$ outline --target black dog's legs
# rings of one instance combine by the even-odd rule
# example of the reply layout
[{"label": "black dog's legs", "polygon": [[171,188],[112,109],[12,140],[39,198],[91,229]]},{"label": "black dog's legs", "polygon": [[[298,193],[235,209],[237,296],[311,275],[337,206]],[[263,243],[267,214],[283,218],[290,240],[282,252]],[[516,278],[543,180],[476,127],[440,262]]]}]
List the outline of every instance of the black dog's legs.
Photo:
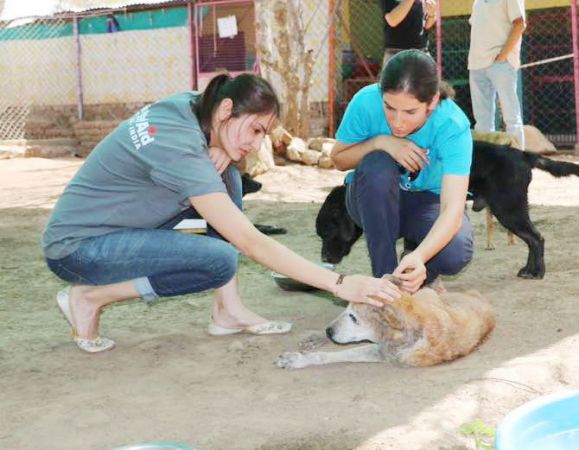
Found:
[{"label": "black dog's legs", "polygon": [[[527,244],[529,251],[526,265],[518,272],[518,277],[529,279],[542,279],[545,273],[544,254],[544,239],[532,223],[529,217],[527,209],[515,208],[499,208],[491,206],[491,210],[501,224],[510,231],[521,239]],[[517,209],[519,214],[513,214]]]}]

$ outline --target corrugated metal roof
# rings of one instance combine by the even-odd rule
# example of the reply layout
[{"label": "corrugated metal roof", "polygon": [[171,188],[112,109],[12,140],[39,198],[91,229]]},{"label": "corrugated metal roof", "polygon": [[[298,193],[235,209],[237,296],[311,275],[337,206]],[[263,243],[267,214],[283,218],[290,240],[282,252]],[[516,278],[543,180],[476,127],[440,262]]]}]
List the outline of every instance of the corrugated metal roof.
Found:
[{"label": "corrugated metal roof", "polygon": [[0,20],[8,21],[20,18],[49,16],[56,13],[69,12],[81,12],[96,9],[116,9],[130,6],[143,5],[167,4],[177,2],[181,2],[184,0],[50,0],[34,1],[12,0],[0,0]]},{"label": "corrugated metal roof", "polygon": [[60,11],[65,11],[80,12],[95,9],[114,9],[137,5],[146,5],[163,4],[175,2],[181,2],[184,0],[104,0],[58,0]]}]

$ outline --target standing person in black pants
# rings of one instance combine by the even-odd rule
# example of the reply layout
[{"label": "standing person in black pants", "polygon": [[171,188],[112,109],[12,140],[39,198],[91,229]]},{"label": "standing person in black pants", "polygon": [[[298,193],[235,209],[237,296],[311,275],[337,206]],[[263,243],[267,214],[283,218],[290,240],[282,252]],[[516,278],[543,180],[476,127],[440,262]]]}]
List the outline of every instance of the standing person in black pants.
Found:
[{"label": "standing person in black pants", "polygon": [[428,53],[428,35],[427,31],[436,23],[436,0],[381,0],[382,10],[384,19],[385,51],[382,66],[383,68],[389,59],[401,50],[410,49],[417,49]]}]

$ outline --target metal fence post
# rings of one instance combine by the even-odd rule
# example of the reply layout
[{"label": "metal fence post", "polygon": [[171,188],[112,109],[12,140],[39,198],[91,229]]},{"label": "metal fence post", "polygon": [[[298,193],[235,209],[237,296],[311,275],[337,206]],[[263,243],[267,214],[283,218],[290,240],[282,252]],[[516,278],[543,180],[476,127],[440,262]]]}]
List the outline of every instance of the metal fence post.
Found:
[{"label": "metal fence post", "polygon": [[81,50],[80,33],[78,16],[75,14],[73,17],[73,29],[75,44],[76,55],[77,89],[76,98],[77,96],[77,105],[78,119],[83,121],[84,115],[83,85],[82,76],[82,65],[81,58],[82,54]]}]

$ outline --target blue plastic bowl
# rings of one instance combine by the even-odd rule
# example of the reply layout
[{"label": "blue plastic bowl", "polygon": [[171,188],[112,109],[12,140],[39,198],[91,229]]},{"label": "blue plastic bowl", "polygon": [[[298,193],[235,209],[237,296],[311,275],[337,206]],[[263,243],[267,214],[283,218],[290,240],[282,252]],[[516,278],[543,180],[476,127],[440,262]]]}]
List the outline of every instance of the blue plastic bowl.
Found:
[{"label": "blue plastic bowl", "polygon": [[498,426],[495,439],[495,450],[579,450],[579,390],[567,393],[544,396],[523,405],[509,413]]},{"label": "blue plastic bowl", "polygon": [[119,447],[112,450],[194,450],[193,448],[187,445],[183,444],[172,443],[154,442],[145,443]]}]

